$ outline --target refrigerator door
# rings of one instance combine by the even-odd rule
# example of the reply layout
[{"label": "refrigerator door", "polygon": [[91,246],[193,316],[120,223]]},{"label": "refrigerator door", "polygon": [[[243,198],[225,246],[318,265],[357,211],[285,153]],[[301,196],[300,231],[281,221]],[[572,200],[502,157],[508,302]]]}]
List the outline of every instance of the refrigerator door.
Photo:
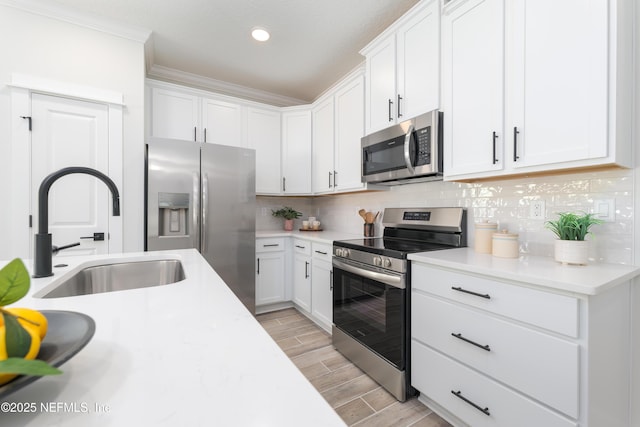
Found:
[{"label": "refrigerator door", "polygon": [[201,163],[202,183],[202,220],[201,253],[251,313],[255,313],[255,178],[255,150],[205,143],[202,147]]},{"label": "refrigerator door", "polygon": [[147,167],[147,250],[157,250],[199,248],[200,244],[200,143],[156,138],[152,138],[148,140]]}]

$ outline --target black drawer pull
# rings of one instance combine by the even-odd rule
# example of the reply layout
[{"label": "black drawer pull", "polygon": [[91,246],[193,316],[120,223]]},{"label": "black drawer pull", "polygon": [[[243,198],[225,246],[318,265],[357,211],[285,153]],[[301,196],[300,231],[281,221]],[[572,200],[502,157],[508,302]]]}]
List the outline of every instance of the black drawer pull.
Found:
[{"label": "black drawer pull", "polygon": [[489,408],[486,407],[484,408],[476,404],[463,396],[462,395],[461,391],[457,391],[451,390],[452,395],[453,394],[460,399],[477,409],[481,412],[488,416],[490,416]]},{"label": "black drawer pull", "polygon": [[466,290],[461,287],[451,287],[451,289],[456,291],[465,293],[469,294],[483,298],[487,299],[491,299],[490,295],[488,294],[482,294],[467,290]]},{"label": "black drawer pull", "polygon": [[451,333],[452,336],[466,342],[478,347],[482,349],[487,351],[491,351],[490,346],[488,345],[482,345],[462,336],[462,334],[460,333]]},{"label": "black drawer pull", "polygon": [[315,252],[323,255],[327,255],[327,252],[321,251],[316,250]]},{"label": "black drawer pull", "polygon": [[305,249],[305,246],[295,245],[295,247],[301,249]]},{"label": "black drawer pull", "polygon": [[280,245],[278,244],[264,244],[263,247],[277,247]]}]

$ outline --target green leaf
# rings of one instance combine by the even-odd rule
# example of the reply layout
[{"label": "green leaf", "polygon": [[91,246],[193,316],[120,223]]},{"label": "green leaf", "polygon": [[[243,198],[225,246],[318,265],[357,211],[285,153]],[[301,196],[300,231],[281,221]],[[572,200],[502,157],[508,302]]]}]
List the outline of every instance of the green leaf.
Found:
[{"label": "green leaf", "polygon": [[26,295],[29,289],[30,283],[30,277],[28,272],[21,259],[16,258],[0,269],[0,306],[5,306],[14,303]]},{"label": "green leaf", "polygon": [[58,375],[62,373],[62,371],[52,366],[41,360],[28,360],[15,357],[11,357],[0,362],[0,373],[7,374],[16,374],[37,376],[54,375]]},{"label": "green leaf", "polygon": [[30,348],[32,339],[31,336],[18,321],[17,317],[5,311],[0,312],[4,319],[5,331],[6,352],[8,357],[23,357],[28,354]]}]

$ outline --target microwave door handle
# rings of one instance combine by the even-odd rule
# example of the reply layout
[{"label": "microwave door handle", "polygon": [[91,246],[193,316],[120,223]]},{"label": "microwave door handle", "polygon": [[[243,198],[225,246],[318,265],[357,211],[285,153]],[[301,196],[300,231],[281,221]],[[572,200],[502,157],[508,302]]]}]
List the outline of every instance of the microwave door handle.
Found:
[{"label": "microwave door handle", "polygon": [[411,137],[414,131],[414,126],[411,124],[405,136],[404,147],[404,158],[406,166],[411,175],[415,174],[414,168],[411,162],[410,153],[410,149]]}]

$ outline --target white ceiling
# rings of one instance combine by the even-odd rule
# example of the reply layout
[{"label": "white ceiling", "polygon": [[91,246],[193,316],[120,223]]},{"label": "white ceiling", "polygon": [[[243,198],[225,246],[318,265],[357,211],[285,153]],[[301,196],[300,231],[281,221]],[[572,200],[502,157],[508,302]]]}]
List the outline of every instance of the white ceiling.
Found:
[{"label": "white ceiling", "polygon": [[[312,101],[332,84],[360,64],[364,58],[357,52],[419,0],[81,0],[43,0],[44,3],[69,8],[79,12],[152,31],[152,38],[148,48],[148,75],[167,79],[180,80],[178,71],[290,98],[289,104]],[[266,27],[271,33],[271,39],[265,43],[255,42],[249,35],[254,26]]]}]

